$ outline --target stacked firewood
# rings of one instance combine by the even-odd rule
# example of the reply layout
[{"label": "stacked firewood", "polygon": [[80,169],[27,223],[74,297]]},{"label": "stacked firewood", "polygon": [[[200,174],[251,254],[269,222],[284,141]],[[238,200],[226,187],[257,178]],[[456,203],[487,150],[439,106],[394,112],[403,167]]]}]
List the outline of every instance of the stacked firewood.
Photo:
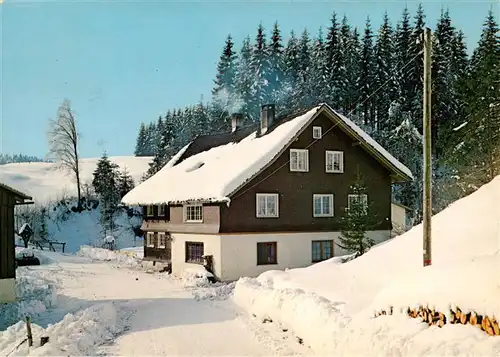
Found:
[{"label": "stacked firewood", "polygon": [[[491,336],[500,336],[500,325],[495,317],[483,316],[473,311],[465,313],[458,307],[455,309],[450,309],[449,316],[446,316],[445,314],[427,306],[420,305],[415,308],[408,307],[406,312],[409,317],[416,318],[421,318],[422,322],[426,323],[430,326],[434,326],[443,327],[446,323],[457,324],[469,324],[477,327]],[[375,312],[374,317],[377,317],[383,315],[393,315],[393,308],[392,306],[388,309],[381,310]]]}]

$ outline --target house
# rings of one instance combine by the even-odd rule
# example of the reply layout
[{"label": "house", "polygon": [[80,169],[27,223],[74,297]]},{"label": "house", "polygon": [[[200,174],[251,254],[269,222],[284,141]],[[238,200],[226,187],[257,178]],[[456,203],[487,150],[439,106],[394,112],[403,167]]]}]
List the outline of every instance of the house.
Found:
[{"label": "house", "polygon": [[368,196],[361,198],[366,202],[370,201],[382,220],[375,230],[367,234],[378,243],[390,238],[391,226],[391,183],[412,180],[412,173],[349,119],[323,104],[305,112],[285,118],[276,118],[274,105],[262,105],[260,125],[242,128],[240,115],[232,115],[232,131],[215,135],[200,136],[180,150],[159,172],[129,192],[121,201],[126,205],[144,205],[145,219],[141,228],[145,233],[144,259],[170,264],[173,274],[180,274],[185,269],[204,262],[204,256],[208,256],[212,263],[212,270],[217,278],[224,281],[235,280],[242,276],[255,276],[267,270],[302,267],[346,253],[335,244],[340,234],[338,218],[355,197],[348,193],[358,171],[367,178]]},{"label": "house", "polygon": [[392,232],[391,236],[394,237],[402,234],[408,230],[411,225],[410,218],[408,213],[412,211],[412,209],[400,203],[392,201],[391,206],[391,212],[392,228]]},{"label": "house", "polygon": [[3,303],[15,301],[15,280],[16,274],[15,251],[14,206],[20,204],[32,203],[33,202],[24,202],[32,198],[4,184],[0,183],[0,303]]}]

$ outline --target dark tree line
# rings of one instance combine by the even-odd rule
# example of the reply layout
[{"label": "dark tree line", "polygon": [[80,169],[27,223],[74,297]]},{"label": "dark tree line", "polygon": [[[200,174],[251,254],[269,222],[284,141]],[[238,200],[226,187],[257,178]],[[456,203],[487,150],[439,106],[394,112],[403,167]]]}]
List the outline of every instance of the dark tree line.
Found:
[{"label": "dark tree line", "polygon": [[[155,156],[146,177],[155,173],[184,145],[198,135],[228,129],[228,114],[238,111],[250,122],[258,120],[260,104],[273,102],[277,105],[278,114],[289,114],[322,102],[347,115],[375,138],[414,173],[415,181],[395,187],[394,193],[395,199],[415,209],[418,222],[421,209],[422,146],[422,99],[423,49],[422,36],[425,26],[432,26],[426,18],[423,7],[419,5],[413,17],[406,8],[398,21],[393,23],[385,13],[379,29],[374,29],[368,17],[362,30],[350,25],[346,17],[340,18],[334,11],[327,27],[312,35],[306,28],[299,35],[292,31],[285,42],[276,22],[268,36],[262,24],[258,26],[254,42],[247,36],[237,51],[231,35],[227,35],[216,71],[210,104],[199,103],[192,107],[171,110],[155,122],[141,125],[136,147],[136,156]],[[464,33],[455,27],[448,10],[444,10],[433,27],[432,80],[432,133],[435,174],[434,181],[434,198],[436,210],[440,210],[452,201],[472,191],[500,173],[500,42],[497,23],[491,10],[483,25],[481,38],[470,58],[467,52]]]},{"label": "dark tree line", "polygon": [[42,162],[51,162],[49,161],[35,156],[31,156],[22,154],[12,154],[14,155],[0,153],[0,165],[12,163],[21,163]]}]

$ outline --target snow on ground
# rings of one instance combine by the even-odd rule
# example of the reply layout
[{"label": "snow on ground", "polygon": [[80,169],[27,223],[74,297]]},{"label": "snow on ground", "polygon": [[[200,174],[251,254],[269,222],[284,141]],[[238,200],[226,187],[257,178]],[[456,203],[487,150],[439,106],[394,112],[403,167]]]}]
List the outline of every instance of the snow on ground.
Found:
[{"label": "snow on ground", "polygon": [[81,246],[79,251],[77,253],[78,256],[86,257],[98,261],[112,261],[124,265],[132,266],[136,266],[141,264],[142,259],[135,254],[131,251],[113,251],[106,249],[87,246]]},{"label": "snow on ground", "polygon": [[[0,166],[0,182],[4,183],[33,197],[34,201],[39,204],[44,204],[54,200],[60,199],[63,195],[72,196],[76,195],[76,186],[71,177],[63,171],[57,169],[57,165],[53,163],[40,163],[13,163]],[[125,168],[131,175],[136,183],[138,183],[143,174],[147,171],[149,162],[153,159],[150,157],[118,156],[114,157],[108,157],[111,161],[119,165],[121,170]],[[86,158],[80,160],[81,176],[82,183],[92,182],[94,172],[97,162],[101,158]]]},{"label": "snow on ground", "polygon": [[[34,337],[34,346],[28,351],[25,343],[11,354],[16,356],[90,355],[163,356],[167,355],[198,356],[230,356],[310,355],[310,350],[297,342],[294,336],[288,331],[277,330],[271,325],[262,325],[259,320],[250,318],[237,307],[222,291],[230,292],[233,288],[224,284],[211,285],[201,282],[186,287],[181,281],[163,273],[149,273],[120,264],[96,261],[86,257],[50,252],[44,253],[52,260],[52,264],[18,268],[19,273],[38,274],[40,279],[50,279],[57,288],[57,304],[46,311],[32,316]],[[13,350],[25,337],[25,328],[22,322],[0,332],[0,355],[5,355]],[[41,336],[49,336],[50,342],[43,347],[39,347]],[[98,255],[96,248],[89,255]],[[191,279],[203,279],[191,275]]]},{"label": "snow on ground", "polygon": [[[448,312],[448,306],[460,306],[462,310],[474,309],[479,313],[500,316],[500,180],[500,176],[473,194],[452,204],[445,210],[433,217],[433,266],[422,268],[422,225],[417,226],[405,234],[375,247],[361,257],[342,264],[336,258],[307,268],[267,272],[255,279],[243,278],[237,282],[234,293],[234,301],[249,312],[260,318],[269,318],[289,327],[319,354],[387,356],[467,355],[486,356],[500,355],[500,337],[491,337],[471,326],[446,325],[441,329],[423,324],[400,313],[399,308],[425,303]],[[390,305],[395,306],[397,314],[372,319],[375,310],[386,309]]]},{"label": "snow on ground", "polygon": [[16,247],[15,250],[17,259],[23,258],[23,256],[34,256],[39,259],[40,264],[49,264],[53,262],[53,261],[48,255],[44,254],[44,252],[37,249],[30,248]]}]

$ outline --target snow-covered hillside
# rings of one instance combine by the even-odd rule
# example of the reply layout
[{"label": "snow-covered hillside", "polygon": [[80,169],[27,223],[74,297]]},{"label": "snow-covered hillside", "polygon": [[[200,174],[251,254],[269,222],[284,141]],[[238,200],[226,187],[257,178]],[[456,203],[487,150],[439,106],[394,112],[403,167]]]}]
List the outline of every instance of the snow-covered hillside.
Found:
[{"label": "snow-covered hillside", "polygon": [[[52,163],[37,163],[19,163],[0,165],[0,182],[4,183],[32,196],[36,203],[42,204],[59,199],[63,196],[72,196],[76,194],[76,188],[73,179],[65,172],[58,169],[56,164]],[[119,156],[108,158],[118,165],[122,171],[125,167],[137,184],[142,176],[148,169],[148,164],[153,158],[149,157]],[[82,184],[91,183],[93,176],[92,174],[95,169],[99,158],[87,158],[80,161]]]},{"label": "snow-covered hillside", "polygon": [[[464,312],[473,311],[482,315],[500,318],[500,176],[473,194],[454,203],[445,210],[433,217],[432,266],[422,268],[422,225],[417,226],[405,234],[375,247],[363,256],[343,264],[340,259],[333,259],[307,268],[267,272],[255,279],[244,278],[237,282],[234,301],[259,318],[267,318],[280,322],[300,336],[316,353],[338,355],[407,356],[448,355],[446,356],[500,355],[500,337],[492,337],[472,326],[447,324],[442,328],[432,327],[410,318],[399,309],[428,304],[448,315],[450,307],[459,306]],[[374,312],[393,306],[397,315],[373,318]]]}]

